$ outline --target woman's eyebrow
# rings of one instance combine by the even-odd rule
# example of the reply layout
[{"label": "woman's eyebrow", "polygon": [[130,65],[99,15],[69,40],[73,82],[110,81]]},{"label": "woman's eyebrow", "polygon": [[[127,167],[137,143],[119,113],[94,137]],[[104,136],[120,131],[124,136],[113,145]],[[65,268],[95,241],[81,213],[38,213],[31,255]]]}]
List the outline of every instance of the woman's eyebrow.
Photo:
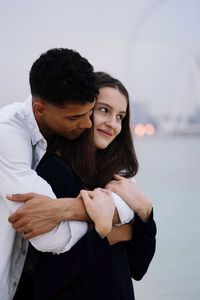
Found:
[{"label": "woman's eyebrow", "polygon": [[97,102],[96,105],[100,105],[98,104],[106,106],[110,108],[112,108],[109,104],[102,102]]},{"label": "woman's eyebrow", "polygon": [[[106,103],[102,102],[97,102],[96,105],[103,105],[108,107],[108,108],[112,109],[113,107]],[[126,114],[126,111],[122,111],[118,112],[121,113]]]}]

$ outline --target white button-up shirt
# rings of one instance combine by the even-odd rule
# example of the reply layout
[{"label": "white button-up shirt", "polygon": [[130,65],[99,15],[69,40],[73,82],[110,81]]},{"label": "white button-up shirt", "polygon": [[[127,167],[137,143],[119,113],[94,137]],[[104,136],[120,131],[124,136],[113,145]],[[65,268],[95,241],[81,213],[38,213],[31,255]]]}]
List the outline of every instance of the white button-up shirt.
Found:
[{"label": "white button-up shirt", "polygon": [[[39,162],[46,151],[47,142],[40,132],[32,110],[32,100],[30,96],[25,102],[12,104],[0,109],[0,206],[0,299],[5,300],[11,300],[15,293],[23,267],[25,261],[27,250],[27,242],[12,227],[8,220],[9,215],[23,204],[10,201],[6,199],[6,194],[33,192],[46,195],[54,199],[56,198],[51,188],[47,182],[37,175],[35,170]],[[30,241],[35,248],[41,251],[57,253],[58,254],[69,250],[87,231],[88,227],[86,222],[72,221],[62,221],[56,228],[49,232],[31,239]],[[123,205],[120,212],[120,201],[124,202],[114,194],[114,199],[116,198],[116,205],[122,223],[130,221],[133,217],[133,213],[128,207]]]}]

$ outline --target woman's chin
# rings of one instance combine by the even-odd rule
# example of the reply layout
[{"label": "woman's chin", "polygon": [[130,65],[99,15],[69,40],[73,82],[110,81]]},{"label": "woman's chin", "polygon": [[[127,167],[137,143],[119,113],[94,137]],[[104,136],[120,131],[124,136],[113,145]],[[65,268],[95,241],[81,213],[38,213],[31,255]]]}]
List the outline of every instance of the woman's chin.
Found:
[{"label": "woman's chin", "polygon": [[96,150],[97,149],[98,149],[102,150],[107,148],[110,143],[105,141],[99,141],[95,143]]}]

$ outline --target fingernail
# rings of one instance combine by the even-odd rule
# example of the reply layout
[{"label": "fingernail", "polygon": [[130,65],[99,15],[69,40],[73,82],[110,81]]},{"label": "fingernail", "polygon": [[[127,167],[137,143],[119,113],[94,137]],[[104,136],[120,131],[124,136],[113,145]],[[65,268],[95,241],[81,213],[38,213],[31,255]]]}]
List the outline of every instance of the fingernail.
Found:
[{"label": "fingernail", "polygon": [[8,198],[12,198],[13,194],[6,194],[7,199]]}]

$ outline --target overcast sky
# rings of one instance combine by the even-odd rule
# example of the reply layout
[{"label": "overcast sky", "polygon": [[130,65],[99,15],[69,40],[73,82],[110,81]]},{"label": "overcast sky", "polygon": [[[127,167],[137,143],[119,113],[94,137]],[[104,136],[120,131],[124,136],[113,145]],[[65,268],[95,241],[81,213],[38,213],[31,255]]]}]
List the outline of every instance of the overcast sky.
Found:
[{"label": "overcast sky", "polygon": [[8,103],[25,100],[29,94],[28,75],[32,63],[43,52],[52,47],[65,47],[75,49],[88,59],[94,66],[96,70],[102,70],[107,71],[116,76],[123,81],[129,90],[132,101],[138,101],[144,104],[154,115],[176,112],[184,107],[184,113],[192,111],[196,103],[200,103],[200,72],[195,61],[200,54],[200,0],[162,0],[158,1],[150,0],[103,0],[99,1],[93,0],[76,0],[72,1],[60,0],[22,0],[4,1],[0,0],[0,35],[1,39],[0,82],[1,90],[0,107]]}]

